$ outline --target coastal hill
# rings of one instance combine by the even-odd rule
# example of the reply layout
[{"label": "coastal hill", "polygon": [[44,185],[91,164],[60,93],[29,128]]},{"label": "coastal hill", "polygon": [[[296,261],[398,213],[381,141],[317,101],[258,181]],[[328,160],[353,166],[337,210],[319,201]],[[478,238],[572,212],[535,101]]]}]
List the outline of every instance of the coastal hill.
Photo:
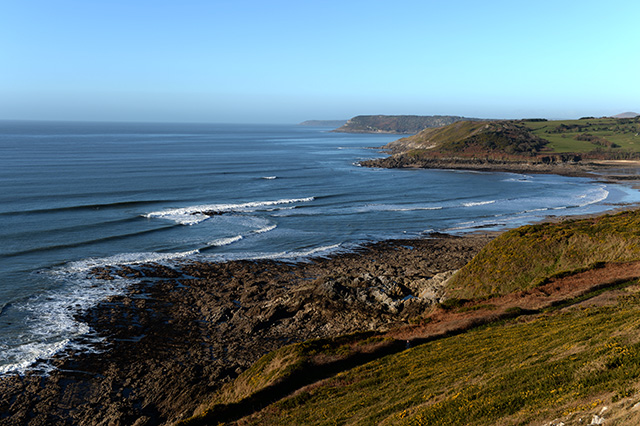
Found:
[{"label": "coastal hill", "polygon": [[639,114],[635,112],[624,112],[626,113],[621,113],[613,116],[613,118],[633,118],[639,116],[640,116],[640,114]]},{"label": "coastal hill", "polygon": [[387,158],[365,161],[361,165],[373,167],[403,167],[492,169],[569,174],[578,174],[585,171],[584,167],[594,167],[599,160],[635,160],[640,158],[640,117],[630,118],[585,118],[578,120],[550,121],[543,119],[457,122],[444,127],[426,129],[415,135],[397,140],[385,146],[393,155]]},{"label": "coastal hill", "polygon": [[380,133],[403,134],[415,134],[424,129],[445,126],[460,121],[479,120],[457,116],[442,116],[438,115],[432,116],[400,115],[361,115],[350,119],[341,127],[334,130],[335,132],[354,133]]}]

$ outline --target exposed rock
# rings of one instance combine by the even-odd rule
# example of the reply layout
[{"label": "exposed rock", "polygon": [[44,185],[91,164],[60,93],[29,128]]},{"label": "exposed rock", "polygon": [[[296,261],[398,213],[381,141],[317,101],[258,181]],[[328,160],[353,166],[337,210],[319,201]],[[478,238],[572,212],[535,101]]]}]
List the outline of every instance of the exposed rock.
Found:
[{"label": "exposed rock", "polygon": [[97,283],[114,275],[139,278],[138,283],[130,288],[129,294],[111,297],[81,316],[96,333],[106,338],[98,353],[75,354],[70,351],[51,360],[56,369],[47,378],[33,374],[0,376],[0,425],[154,425],[167,424],[189,415],[224,383],[234,378],[264,354],[289,343],[365,330],[388,330],[423,314],[425,309],[441,297],[440,290],[452,270],[462,267],[490,240],[486,237],[443,238],[381,242],[344,255],[297,264],[270,261],[240,261],[216,264],[195,262],[172,268],[156,264],[91,271]]},{"label": "exposed rock", "polygon": [[445,295],[446,282],[458,271],[453,270],[439,273],[428,279],[422,279],[417,282],[417,288],[415,291],[420,299],[433,303],[438,303],[442,301]]}]

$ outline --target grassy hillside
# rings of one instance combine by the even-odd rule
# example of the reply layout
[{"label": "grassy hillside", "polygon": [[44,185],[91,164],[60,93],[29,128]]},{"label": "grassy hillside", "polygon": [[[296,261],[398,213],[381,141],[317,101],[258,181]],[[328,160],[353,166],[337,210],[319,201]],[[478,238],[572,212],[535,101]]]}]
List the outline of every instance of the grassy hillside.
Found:
[{"label": "grassy hillside", "polygon": [[624,119],[603,118],[560,121],[534,120],[521,120],[478,122],[461,122],[434,129],[426,129],[416,135],[401,139],[388,145],[395,152],[417,161],[427,158],[464,157],[480,158],[485,157],[533,161],[579,160],[581,158],[606,159],[640,158],[640,117]]},{"label": "grassy hillside", "polygon": [[580,152],[584,153],[593,152],[605,152],[620,153],[627,152],[640,152],[640,117],[619,119],[611,118],[537,122],[526,121],[522,123],[537,136],[549,141],[548,147],[554,152]]},{"label": "grassy hillside", "polygon": [[448,288],[449,295],[458,298],[480,298],[534,287],[553,275],[564,274],[578,270],[595,267],[601,262],[620,262],[640,259],[640,210],[623,212],[618,214],[601,216],[591,219],[571,220],[558,224],[542,224],[526,226],[509,231],[491,242],[468,264],[453,277]]},{"label": "grassy hillside", "polygon": [[[397,340],[365,333],[292,345],[267,355],[225,388],[201,415],[191,419],[184,424],[301,425],[434,425],[506,425],[547,424],[584,425],[605,417],[607,424],[640,424],[640,283],[633,278],[536,311],[517,311],[515,319],[496,318],[493,322],[453,336],[442,335],[415,340],[425,342],[408,349]],[[596,218],[527,226],[507,232],[492,242],[454,277],[450,285],[450,295],[463,298],[484,298],[539,286],[554,276],[570,276],[608,262],[640,260],[640,211],[629,211]],[[467,315],[470,306],[449,304],[433,311]],[[493,299],[475,307],[490,307]]]},{"label": "grassy hillside", "polygon": [[376,360],[300,390],[296,393],[243,420],[240,424],[299,425],[435,425],[505,425],[542,424],[560,417],[567,424],[588,424],[593,415],[601,414],[603,406],[610,407],[605,417],[627,418],[621,424],[637,424],[640,413],[629,409],[639,400],[637,392],[640,375],[640,297],[635,286],[629,288],[628,295],[613,307],[583,307],[541,315],[525,321],[519,320],[496,324],[460,335],[435,341]]}]

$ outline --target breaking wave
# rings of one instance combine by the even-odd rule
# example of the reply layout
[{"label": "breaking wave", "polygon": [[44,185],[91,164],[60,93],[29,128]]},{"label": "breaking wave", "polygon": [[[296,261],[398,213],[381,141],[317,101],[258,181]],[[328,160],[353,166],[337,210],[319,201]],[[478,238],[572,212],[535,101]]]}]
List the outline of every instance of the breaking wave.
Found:
[{"label": "breaking wave", "polygon": [[56,269],[39,272],[62,284],[60,288],[45,291],[34,296],[25,301],[16,303],[6,308],[12,310],[23,318],[23,322],[28,331],[10,341],[0,340],[0,374],[15,373],[22,374],[28,370],[34,370],[46,374],[54,368],[48,364],[42,362],[67,349],[72,349],[76,352],[95,352],[94,345],[104,339],[93,334],[89,326],[77,319],[77,315],[97,305],[100,301],[110,297],[124,294],[135,281],[129,278],[115,277],[109,280],[88,277],[86,273],[94,268],[102,266],[133,265],[152,262],[157,263],[169,263],[198,253],[197,250],[178,253],[131,253],[102,258],[95,258],[72,262]]},{"label": "breaking wave", "polygon": [[487,205],[496,203],[496,200],[488,200],[490,201],[471,202],[466,202],[461,204],[465,207],[472,207],[476,206]]},{"label": "breaking wave", "polygon": [[261,201],[233,204],[219,204],[199,205],[165,210],[148,213],[143,215],[143,217],[171,220],[182,225],[194,225],[208,219],[212,215],[226,213],[245,213],[257,211],[275,206],[292,204],[297,203],[305,203],[313,201],[315,197],[305,197],[307,198],[284,199],[269,201]]},{"label": "breaking wave", "polygon": [[243,235],[237,235],[237,236],[225,238],[221,238],[213,241],[208,244],[210,245],[219,247],[229,245],[234,243],[243,239]]}]

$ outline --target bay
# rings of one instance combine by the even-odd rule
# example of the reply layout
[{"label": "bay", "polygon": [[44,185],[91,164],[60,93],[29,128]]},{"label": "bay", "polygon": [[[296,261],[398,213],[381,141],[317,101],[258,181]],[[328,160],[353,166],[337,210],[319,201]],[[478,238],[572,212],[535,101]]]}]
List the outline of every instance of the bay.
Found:
[{"label": "bay", "polygon": [[394,135],[333,134],[325,128],[289,125],[21,122],[1,121],[0,126],[0,373],[26,370],[39,360],[38,368],[46,372],[46,359],[61,349],[91,350],[91,343],[100,339],[85,325],[74,320],[74,315],[110,295],[125,291],[130,282],[124,279],[107,282],[89,278],[87,272],[94,266],[149,262],[177,262],[193,259],[216,261],[252,258],[298,259],[348,250],[363,243],[393,238],[425,236],[429,233],[503,229],[537,221],[547,216],[595,213],[640,200],[638,192],[626,186],[603,184],[587,178],[432,170],[384,170],[358,167],[358,161],[383,155],[374,149],[398,138]]}]

